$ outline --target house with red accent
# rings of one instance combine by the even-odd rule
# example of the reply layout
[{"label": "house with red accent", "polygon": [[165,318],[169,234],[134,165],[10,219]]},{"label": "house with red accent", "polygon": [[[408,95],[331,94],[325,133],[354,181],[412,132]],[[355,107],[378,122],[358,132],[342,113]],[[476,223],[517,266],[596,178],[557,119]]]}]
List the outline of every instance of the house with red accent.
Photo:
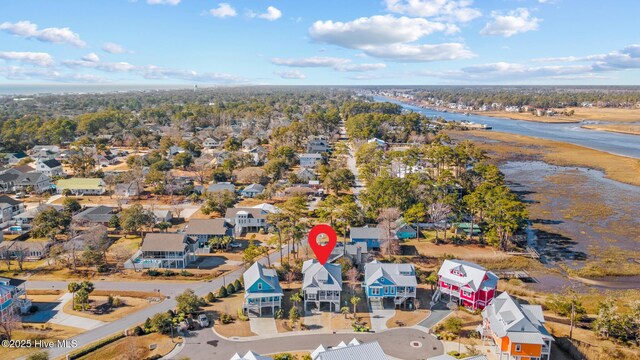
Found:
[{"label": "house with red accent", "polygon": [[482,311],[483,323],[477,328],[482,336],[483,344],[493,343],[496,354],[500,360],[546,360],[550,359],[551,344],[554,340],[553,336],[548,332],[544,326],[545,321],[541,305],[532,305],[520,304],[506,292],[494,298],[488,306]]},{"label": "house with red accent", "polygon": [[489,271],[481,266],[470,262],[459,260],[445,260],[438,273],[438,289],[434,294],[432,300],[436,302],[442,299],[449,302],[455,302],[459,305],[475,310],[482,309],[494,298],[498,282],[498,278],[493,272]]}]

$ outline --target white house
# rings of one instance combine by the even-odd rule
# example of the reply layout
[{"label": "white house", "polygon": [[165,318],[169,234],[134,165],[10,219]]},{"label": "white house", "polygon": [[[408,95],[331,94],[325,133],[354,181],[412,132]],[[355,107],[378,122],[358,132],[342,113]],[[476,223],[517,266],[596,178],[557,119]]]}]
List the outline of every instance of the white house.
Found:
[{"label": "white house", "polygon": [[340,308],[340,299],[342,288],[342,282],[341,265],[336,263],[326,263],[323,265],[313,258],[304,262],[302,267],[303,279],[302,288],[304,299],[304,308],[306,312],[308,304],[314,304],[319,311],[323,303],[329,305],[329,311],[333,311],[338,312]]},{"label": "white house", "polygon": [[185,233],[148,233],[143,240],[140,250],[136,253],[125,267],[132,268],[177,268],[184,269],[194,259],[191,239]]},{"label": "white house", "polygon": [[225,215],[225,220],[234,227],[234,232],[237,237],[244,233],[251,231],[256,232],[261,229],[266,230],[268,226],[267,219],[269,212],[260,208],[227,208]]},{"label": "white house", "polygon": [[208,138],[204,140],[203,145],[204,147],[209,148],[215,148],[221,146],[222,144],[221,142],[213,138]]},{"label": "white house", "polygon": [[137,196],[139,195],[138,186],[138,182],[134,181],[130,181],[132,182],[116,184],[115,189],[115,195],[128,198],[128,197]]},{"label": "white house", "polygon": [[64,171],[61,163],[57,160],[53,159],[47,160],[38,160],[35,162],[36,170],[40,172],[45,174],[50,177],[56,176],[60,176],[64,175]]},{"label": "white house", "polygon": [[260,184],[255,183],[246,187],[242,190],[240,192],[241,196],[245,198],[253,198],[258,195],[262,194],[265,190],[264,186]]},{"label": "white house", "polygon": [[187,235],[196,241],[196,248],[200,249],[203,248],[208,248],[208,241],[213,238],[228,236],[232,236],[232,228],[225,219],[219,218],[215,219],[193,219],[189,221],[184,230]]},{"label": "white house", "polygon": [[26,191],[30,189],[39,194],[51,190],[51,185],[49,176],[40,172],[30,172],[21,174],[15,181],[14,189],[16,192],[21,191]]},{"label": "white house", "polygon": [[300,162],[300,166],[306,168],[314,168],[322,159],[322,155],[317,153],[304,153],[298,155]]}]

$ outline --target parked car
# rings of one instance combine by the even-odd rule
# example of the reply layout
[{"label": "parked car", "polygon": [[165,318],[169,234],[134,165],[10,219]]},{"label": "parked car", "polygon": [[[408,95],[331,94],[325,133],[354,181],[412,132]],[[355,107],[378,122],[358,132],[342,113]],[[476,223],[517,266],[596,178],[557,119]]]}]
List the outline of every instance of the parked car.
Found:
[{"label": "parked car", "polygon": [[209,320],[206,314],[200,314],[198,317],[198,321],[201,327],[208,327],[210,323],[209,324]]},{"label": "parked car", "polygon": [[242,244],[241,243],[232,242],[229,246],[233,248],[241,248],[242,246]]}]

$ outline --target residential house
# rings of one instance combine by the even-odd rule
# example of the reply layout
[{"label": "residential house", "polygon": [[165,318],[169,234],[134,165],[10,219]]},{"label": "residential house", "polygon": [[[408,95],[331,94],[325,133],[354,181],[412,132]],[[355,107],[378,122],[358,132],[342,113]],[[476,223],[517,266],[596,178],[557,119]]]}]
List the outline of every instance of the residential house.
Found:
[{"label": "residential house", "polygon": [[329,258],[329,262],[334,262],[341,257],[345,257],[351,261],[354,265],[359,266],[367,262],[369,258],[369,256],[366,242],[361,242],[349,244],[344,245],[344,244],[339,242],[334,248]]},{"label": "residential house", "polygon": [[234,193],[235,193],[235,185],[230,182],[219,182],[217,183],[213,183],[208,186],[207,191],[207,192],[212,193],[218,192],[219,191],[230,191]]},{"label": "residential house", "polygon": [[225,219],[218,218],[216,219],[193,219],[189,221],[184,230],[187,235],[196,241],[196,249],[209,248],[208,243],[211,238],[220,238],[226,236],[232,236],[232,228]]},{"label": "residential house", "polygon": [[329,143],[327,140],[320,138],[315,138],[309,140],[306,145],[306,149],[307,153],[313,153],[318,154],[328,152],[332,151]]},{"label": "residential house", "polygon": [[22,280],[9,278],[0,277],[0,322],[4,322],[8,319],[13,318],[17,318],[18,314],[27,314],[31,307],[31,301],[26,298],[26,289],[25,285],[26,280]]},{"label": "residential house", "polygon": [[25,261],[38,261],[46,256],[51,245],[51,241],[2,241],[0,244],[0,259],[22,259]]},{"label": "residential house", "polygon": [[43,161],[55,159],[59,154],[59,152],[56,152],[44,149],[43,149],[33,152],[33,151],[29,153],[29,157],[34,160],[37,161]]},{"label": "residential house", "polygon": [[98,178],[71,178],[69,179],[62,179],[57,181],[56,187],[57,193],[62,194],[66,188],[74,195],[103,195],[106,191],[106,185],[102,179]]},{"label": "residential house", "polygon": [[252,158],[255,164],[257,165],[264,161],[267,157],[268,151],[263,147],[259,145],[258,145],[245,152],[250,155]]},{"label": "residential house", "polygon": [[384,232],[381,227],[377,226],[370,226],[368,225],[363,227],[351,227],[350,232],[350,241],[353,243],[357,243],[362,242],[366,243],[368,249],[379,249],[384,238]]},{"label": "residential house", "polygon": [[186,150],[179,146],[174,146],[176,145],[172,146],[168,149],[168,154],[169,158],[171,158],[180,153],[185,153],[186,151]]},{"label": "residential house", "polygon": [[395,234],[398,239],[402,240],[409,239],[413,239],[417,237],[417,232],[415,227],[413,226],[405,223],[401,223],[399,227],[395,230]]},{"label": "residential house", "polygon": [[264,186],[260,184],[255,183],[246,187],[240,191],[241,196],[245,198],[253,198],[258,195],[262,194],[265,190]]},{"label": "residential house", "polygon": [[63,206],[59,205],[43,204],[28,210],[22,213],[14,216],[15,223],[20,226],[29,225],[38,214],[46,210],[50,209],[54,209],[60,212],[63,210]]},{"label": "residential house", "polygon": [[152,212],[155,218],[155,222],[157,223],[164,222],[170,222],[174,219],[173,214],[170,210],[153,210]]},{"label": "residential house", "polygon": [[113,216],[117,216],[117,208],[103,205],[101,205],[94,207],[88,207],[73,216],[73,220],[82,225],[86,226],[99,224],[104,225],[108,225],[111,220]]},{"label": "residential house", "polygon": [[448,354],[444,354],[439,356],[431,357],[427,358],[427,360],[488,360],[488,358],[484,355],[474,355],[467,357],[461,358],[457,358],[452,356]]},{"label": "residential house", "polygon": [[311,353],[311,360],[317,360],[387,360],[391,359],[384,352],[377,340],[367,343],[360,343],[357,339],[353,338],[354,339],[347,344],[343,342],[333,347],[324,347],[322,344]]},{"label": "residential house", "polygon": [[308,304],[314,304],[316,309],[320,310],[323,303],[329,305],[329,311],[333,311],[338,312],[340,308],[340,299],[342,288],[342,280],[341,265],[334,263],[326,263],[323,265],[315,259],[309,259],[304,262],[302,267],[303,279],[302,287],[305,312],[308,308]]},{"label": "residential house", "polygon": [[16,216],[24,212],[25,211],[25,207],[23,203],[10,197],[6,195],[0,195],[0,223],[7,222],[11,220]]},{"label": "residential house", "polygon": [[26,153],[22,152],[17,152],[15,153],[9,153],[5,155],[5,159],[8,163],[10,165],[14,165],[18,164],[21,160],[25,159],[28,157]]},{"label": "residential house", "polygon": [[295,174],[298,179],[303,182],[308,183],[309,181],[316,180],[316,176],[315,173],[307,168],[303,168],[298,171]]},{"label": "residential house", "polygon": [[372,308],[382,308],[384,304],[384,299],[392,299],[395,306],[412,307],[417,294],[417,282],[415,268],[414,264],[406,263],[382,263],[375,261],[365,264],[365,272],[364,285],[366,295]]},{"label": "residential house", "polygon": [[10,193],[14,191],[15,182],[19,178],[20,174],[16,172],[12,172],[8,171],[1,174],[0,175],[0,193]]},{"label": "residential house", "polygon": [[101,167],[108,167],[108,166],[116,164],[118,162],[117,157],[111,154],[98,154],[97,157],[97,164]]},{"label": "residential house", "polygon": [[58,160],[54,159],[49,159],[45,160],[36,160],[35,164],[36,168],[36,171],[43,173],[50,177],[56,176],[60,176],[64,175],[64,171],[62,165]]},{"label": "residential house", "polygon": [[245,289],[243,309],[247,315],[253,315],[262,316],[264,309],[271,309],[271,315],[274,315],[276,308],[281,308],[281,301],[283,296],[283,292],[280,286],[277,274],[275,269],[270,269],[266,268],[261,264],[256,261],[243,275],[244,285]]},{"label": "residential house", "polygon": [[259,139],[255,138],[248,138],[242,141],[242,149],[248,151],[255,147],[260,143]]},{"label": "residential house", "polygon": [[188,264],[194,260],[192,240],[185,233],[147,233],[144,238],[140,249],[124,267],[130,268],[178,268],[182,269],[186,268]]},{"label": "residential house", "polygon": [[369,144],[373,143],[379,148],[385,149],[389,146],[387,142],[378,138],[374,138],[376,137],[370,139],[366,142]]},{"label": "residential house", "polygon": [[306,168],[315,168],[318,163],[322,161],[322,155],[317,153],[304,153],[298,155],[300,162],[300,166]]},{"label": "residential house", "polygon": [[222,144],[222,142],[217,140],[213,138],[208,138],[204,140],[203,145],[206,148],[216,148],[221,146]]},{"label": "residential house", "polygon": [[14,192],[30,192],[32,191],[38,194],[51,190],[50,177],[43,173],[39,172],[31,172],[22,174],[16,179],[14,187]]},{"label": "residential house", "polygon": [[246,232],[257,232],[261,229],[266,230],[269,225],[267,222],[267,216],[269,212],[260,208],[227,208],[225,215],[225,220],[234,227],[234,232],[235,236],[239,236]]},{"label": "residential house", "polygon": [[130,197],[134,197],[139,195],[139,183],[136,181],[130,181],[132,182],[116,184],[115,189],[115,195],[118,196],[127,198]]},{"label": "residential house", "polygon": [[438,288],[432,297],[433,301],[437,301],[443,296],[450,301],[454,301],[462,306],[468,307],[474,310],[478,309],[482,309],[494,298],[498,282],[498,278],[493,272],[489,271],[481,266],[470,262],[459,260],[445,260],[442,265],[438,273]]},{"label": "residential house", "polygon": [[38,158],[36,154],[43,152],[52,153],[58,155],[61,151],[60,147],[56,145],[35,145],[29,152],[32,158],[36,159]]},{"label": "residential house", "polygon": [[482,312],[483,322],[478,330],[481,334],[483,343],[493,342],[498,359],[515,360],[550,360],[551,344],[554,339],[544,326],[545,321],[541,305],[522,305],[505,292],[493,299]]}]

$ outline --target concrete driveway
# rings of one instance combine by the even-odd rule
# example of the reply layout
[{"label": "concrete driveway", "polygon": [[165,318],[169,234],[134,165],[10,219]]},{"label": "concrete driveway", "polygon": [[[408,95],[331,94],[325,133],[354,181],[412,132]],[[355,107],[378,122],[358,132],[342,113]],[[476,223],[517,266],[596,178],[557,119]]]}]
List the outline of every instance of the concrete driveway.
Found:
[{"label": "concrete driveway", "polygon": [[371,319],[371,329],[376,332],[388,329],[387,324],[386,326],[387,321],[395,315],[395,310],[391,309],[382,309],[380,310],[372,310],[370,315]]},{"label": "concrete driveway", "polygon": [[450,314],[453,312],[445,306],[447,305],[442,302],[436,302],[431,308],[431,312],[429,316],[424,320],[417,325],[419,325],[424,327],[430,329],[443,320]]},{"label": "concrete driveway", "polygon": [[79,328],[87,330],[93,329],[101,326],[106,323],[101,321],[78,316],[68,314],[62,311],[65,305],[72,300],[72,293],[66,293],[59,299],[60,303],[52,310],[56,313],[49,321],[50,323]]},{"label": "concrete driveway", "polygon": [[267,336],[277,334],[277,330],[275,320],[274,318],[264,317],[255,317],[249,319],[250,323],[250,327],[252,332],[259,336]]}]

